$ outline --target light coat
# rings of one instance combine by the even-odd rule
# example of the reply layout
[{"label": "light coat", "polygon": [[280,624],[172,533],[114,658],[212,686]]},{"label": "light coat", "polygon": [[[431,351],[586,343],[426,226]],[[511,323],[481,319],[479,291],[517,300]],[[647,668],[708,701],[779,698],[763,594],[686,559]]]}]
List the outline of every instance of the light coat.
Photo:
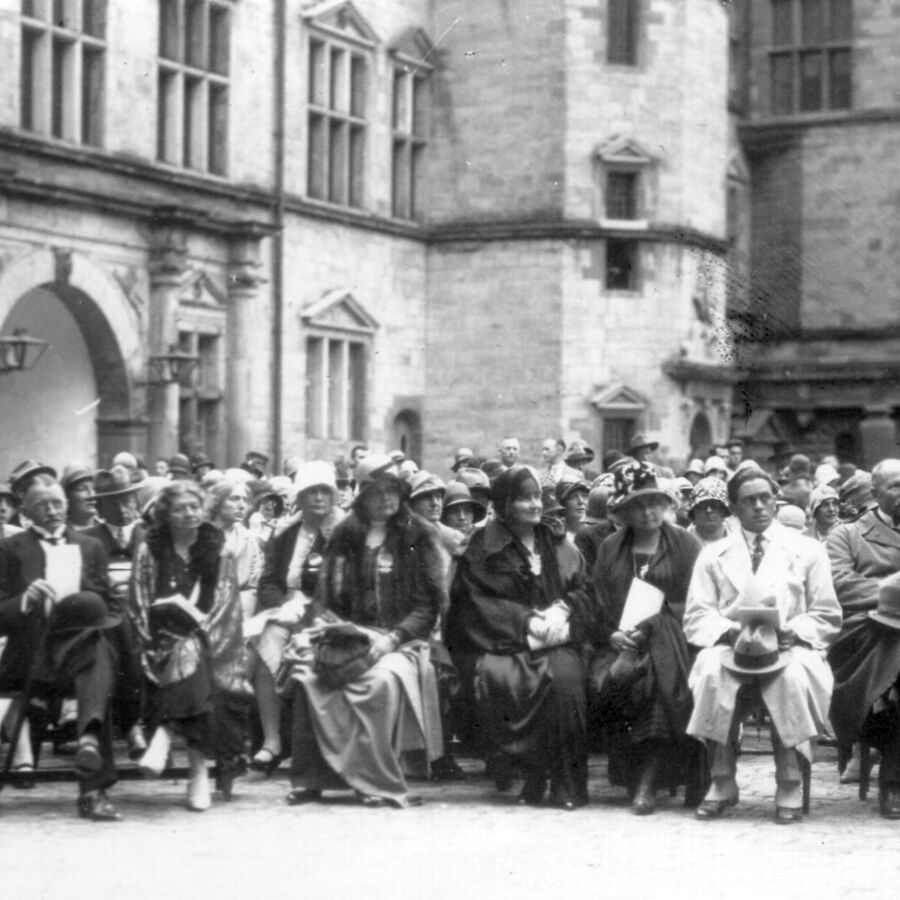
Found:
[{"label": "light coat", "polygon": [[760,677],[760,692],[783,744],[811,756],[811,741],[827,730],[827,716],[833,679],[823,653],[841,628],[841,612],[831,580],[830,564],[823,545],[776,522],[764,534],[770,542],[755,577],[752,572],[750,552],[741,530],[703,549],[697,561],[690,584],[684,619],[684,632],[689,643],[701,649],[691,672],[690,684],[694,697],[694,710],[687,730],[692,736],[724,743],[728,742],[739,687],[754,676],[741,677],[722,666],[722,658],[729,648],[716,642],[733,626],[751,579],[775,600],[784,630],[790,631],[806,646],[794,645],[790,663],[776,673]]}]

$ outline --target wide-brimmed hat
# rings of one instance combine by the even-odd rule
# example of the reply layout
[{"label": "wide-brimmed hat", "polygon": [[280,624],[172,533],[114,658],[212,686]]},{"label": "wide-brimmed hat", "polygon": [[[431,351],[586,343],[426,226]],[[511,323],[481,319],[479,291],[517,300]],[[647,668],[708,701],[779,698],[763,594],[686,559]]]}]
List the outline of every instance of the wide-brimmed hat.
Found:
[{"label": "wide-brimmed hat", "polygon": [[779,650],[777,633],[771,625],[747,623],[742,627],[733,647],[726,649],[721,658],[721,664],[729,670],[739,674],[760,675],[776,672],[785,667],[792,657],[791,650]]},{"label": "wide-brimmed hat", "polygon": [[411,476],[408,481],[409,487],[409,494],[408,499],[413,500],[426,494],[433,493],[439,493],[443,496],[446,491],[446,484],[440,477],[424,470],[420,470]]},{"label": "wide-brimmed hat", "polygon": [[130,471],[123,466],[117,465],[108,470],[99,469],[94,477],[94,492],[89,499],[101,499],[107,497],[112,497],[135,493],[141,489],[142,482],[135,483],[131,481]]},{"label": "wide-brimmed hat", "polygon": [[82,464],[76,463],[66,465],[60,478],[60,484],[65,492],[67,492],[79,484],[90,481],[94,478],[94,470]]},{"label": "wide-brimmed hat", "polygon": [[724,481],[718,477],[710,476],[700,480],[692,489],[688,504],[688,514],[692,513],[697,506],[707,502],[714,502],[720,504],[724,509],[727,516],[730,510],[728,498],[727,487]]},{"label": "wide-brimmed hat", "polygon": [[46,474],[53,478],[57,478],[57,472],[54,468],[34,460],[25,460],[14,468],[9,477],[9,482],[13,490],[20,494],[23,484],[33,477],[40,474]]},{"label": "wide-brimmed hat", "polygon": [[571,442],[566,452],[564,461],[568,464],[575,462],[591,462],[595,457],[595,452],[584,441],[576,440]]},{"label": "wide-brimmed hat", "polygon": [[672,496],[658,482],[655,468],[645,463],[633,463],[629,465],[618,467],[615,472],[615,492],[609,507],[618,512],[637,498],[654,496],[668,503],[672,503]]},{"label": "wide-brimmed hat", "polygon": [[297,496],[309,489],[315,487],[323,487],[328,489],[335,501],[337,500],[338,490],[336,480],[335,468],[330,462],[318,460],[300,463],[293,477],[293,485]]},{"label": "wide-brimmed hat", "polygon": [[896,630],[900,630],[900,572],[882,579],[879,583],[879,588],[877,608],[868,613],[869,617],[881,624]]},{"label": "wide-brimmed hat", "polygon": [[454,453],[454,464],[450,467],[452,471],[457,472],[460,468],[477,466],[478,460],[473,450],[467,447],[461,447]]},{"label": "wide-brimmed hat", "polygon": [[477,523],[484,519],[487,511],[484,505],[479,501],[474,499],[471,494],[468,487],[463,483],[459,481],[455,481],[448,484],[444,498],[443,509],[445,512],[455,506],[467,504],[472,508],[473,517],[473,521]]},{"label": "wide-brimmed hat", "polygon": [[646,449],[653,451],[659,448],[659,441],[648,440],[643,434],[636,434],[630,439],[628,447],[628,453],[632,454],[642,449]]}]

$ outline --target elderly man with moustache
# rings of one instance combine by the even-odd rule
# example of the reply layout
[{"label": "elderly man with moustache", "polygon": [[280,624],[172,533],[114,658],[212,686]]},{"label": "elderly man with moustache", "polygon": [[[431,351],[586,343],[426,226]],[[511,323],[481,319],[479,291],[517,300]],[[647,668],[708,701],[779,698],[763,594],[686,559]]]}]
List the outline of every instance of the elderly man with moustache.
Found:
[{"label": "elderly man with moustache", "polygon": [[520,452],[520,445],[518,439],[510,436],[506,436],[499,442],[497,450],[499,459],[505,470],[518,463]]},{"label": "elderly man with moustache", "polygon": [[[116,654],[106,634],[120,621],[110,612],[106,555],[100,543],[66,526],[66,499],[61,485],[48,474],[38,474],[22,497],[22,506],[31,527],[0,542],[0,633],[9,639],[0,664],[0,690],[31,693],[28,714],[43,707],[51,696],[74,692],[78,706],[78,747],[75,764],[80,784],[78,815],[93,821],[110,822],[121,818],[104,792],[116,781],[108,701],[115,688]],[[80,583],[77,590],[60,597],[54,584],[47,580],[49,556],[60,546],[77,546],[80,556]]]},{"label": "elderly man with moustache", "polygon": [[[775,522],[777,485],[762,471],[750,468],[735,475],[728,484],[728,499],[740,525],[727,537],[703,548],[694,568],[684,616],[684,633],[690,645],[700,648],[689,679],[695,705],[686,732],[707,743],[712,786],[695,813],[699,819],[715,819],[738,801],[735,743],[740,689],[746,685],[757,690],[771,718],[776,770],[776,823],[789,824],[801,821],[802,793],[799,754],[811,764],[818,736],[825,732],[833,678],[823,654],[840,629],[841,613],[831,581],[829,561],[821,544]],[[736,642],[747,607],[774,607],[779,622],[777,636],[773,631],[769,665],[759,658],[761,674],[738,674]]]}]

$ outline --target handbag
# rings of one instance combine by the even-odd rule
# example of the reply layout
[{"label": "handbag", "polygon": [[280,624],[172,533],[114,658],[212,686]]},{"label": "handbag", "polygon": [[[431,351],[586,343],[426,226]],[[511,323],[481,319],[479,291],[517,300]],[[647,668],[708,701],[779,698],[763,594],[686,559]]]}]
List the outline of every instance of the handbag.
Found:
[{"label": "handbag", "polygon": [[362,676],[370,667],[368,656],[371,643],[370,635],[349,622],[325,626],[323,633],[314,640],[313,671],[329,688],[338,689]]}]

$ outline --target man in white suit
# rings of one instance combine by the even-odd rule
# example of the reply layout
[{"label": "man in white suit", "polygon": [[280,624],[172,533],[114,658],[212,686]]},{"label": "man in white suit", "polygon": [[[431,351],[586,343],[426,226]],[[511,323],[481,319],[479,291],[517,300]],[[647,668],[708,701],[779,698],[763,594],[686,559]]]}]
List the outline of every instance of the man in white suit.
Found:
[{"label": "man in white suit", "polygon": [[[816,740],[825,730],[833,679],[823,653],[840,629],[841,611],[833,588],[828,557],[822,544],[775,522],[777,485],[761,470],[749,469],[734,476],[728,484],[729,501],[741,527],[727,537],[704,548],[695,565],[684,617],[684,630],[689,643],[701,649],[688,680],[694,697],[694,709],[687,730],[690,735],[708,742],[711,786],[696,814],[699,819],[715,819],[737,801],[735,738],[737,726],[738,689],[754,682],[773,722],[772,736],[776,767],[776,822],[783,824],[801,821],[802,792],[798,753],[812,763]],[[773,658],[763,674],[738,674],[736,639],[741,630],[738,609],[771,605],[777,609],[780,626],[771,648]]]}]

